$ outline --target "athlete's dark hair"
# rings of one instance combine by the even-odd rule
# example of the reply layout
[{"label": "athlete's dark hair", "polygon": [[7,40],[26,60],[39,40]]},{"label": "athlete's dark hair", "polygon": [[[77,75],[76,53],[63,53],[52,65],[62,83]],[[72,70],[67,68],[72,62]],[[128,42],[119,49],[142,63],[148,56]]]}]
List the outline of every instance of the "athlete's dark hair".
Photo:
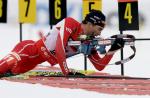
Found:
[{"label": "athlete's dark hair", "polygon": [[94,10],[94,9],[90,11],[91,12],[87,14],[85,18],[82,22],[83,24],[87,24],[87,22],[89,22],[95,25],[99,25],[101,26],[105,25],[101,22],[104,21],[105,21],[105,15],[99,10]]}]

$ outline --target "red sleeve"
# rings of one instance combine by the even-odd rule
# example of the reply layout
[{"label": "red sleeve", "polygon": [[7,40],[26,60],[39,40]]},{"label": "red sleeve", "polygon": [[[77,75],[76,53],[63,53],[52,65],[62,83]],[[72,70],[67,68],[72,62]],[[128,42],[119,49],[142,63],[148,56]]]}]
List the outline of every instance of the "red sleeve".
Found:
[{"label": "red sleeve", "polygon": [[78,40],[78,37],[81,35],[82,31],[81,24],[77,21],[72,18],[69,17],[65,19],[68,21],[66,23],[67,27],[71,28],[72,32],[71,33],[70,38],[72,38],[72,40]]},{"label": "red sleeve", "polygon": [[64,75],[67,75],[69,73],[69,69],[68,69],[66,61],[66,57],[64,48],[60,34],[58,34],[58,37],[56,43],[56,47],[55,52],[56,50],[56,55],[58,63],[59,64]]},{"label": "red sleeve", "polygon": [[74,30],[78,25],[79,23],[77,21],[72,18],[66,18],[62,21],[64,21],[64,25],[63,23],[61,27],[60,26],[60,31],[57,38],[55,52],[56,50],[56,55],[58,63],[59,64],[61,68],[63,73],[65,74],[63,75],[67,75],[69,72],[69,70],[67,66],[66,60],[66,56],[65,49],[66,49],[67,43],[69,39],[70,37],[71,39],[71,34],[74,33],[75,33]]},{"label": "red sleeve", "polygon": [[93,50],[92,53],[93,54],[88,56],[89,60],[90,60],[96,69],[100,71],[103,70],[110,61],[113,56],[112,54],[107,55],[109,54],[107,54],[102,58],[99,56],[96,50]]}]

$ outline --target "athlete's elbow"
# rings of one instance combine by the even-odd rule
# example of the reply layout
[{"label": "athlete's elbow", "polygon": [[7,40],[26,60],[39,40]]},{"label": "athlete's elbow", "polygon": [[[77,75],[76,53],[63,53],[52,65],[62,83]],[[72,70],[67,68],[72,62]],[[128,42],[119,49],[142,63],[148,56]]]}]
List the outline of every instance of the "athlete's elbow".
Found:
[{"label": "athlete's elbow", "polygon": [[105,68],[107,64],[97,64],[99,65],[94,65],[95,68],[99,71],[105,70],[103,69]]}]

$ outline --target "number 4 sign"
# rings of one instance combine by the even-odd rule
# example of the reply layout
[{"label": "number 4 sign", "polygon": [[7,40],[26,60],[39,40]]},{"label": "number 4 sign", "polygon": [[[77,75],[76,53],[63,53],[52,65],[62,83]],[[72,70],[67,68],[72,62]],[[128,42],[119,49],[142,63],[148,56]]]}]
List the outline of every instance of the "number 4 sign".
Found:
[{"label": "number 4 sign", "polygon": [[137,0],[118,0],[119,2],[118,6],[119,8],[119,29],[123,31],[124,30],[139,30],[139,26],[138,13],[138,4]]}]

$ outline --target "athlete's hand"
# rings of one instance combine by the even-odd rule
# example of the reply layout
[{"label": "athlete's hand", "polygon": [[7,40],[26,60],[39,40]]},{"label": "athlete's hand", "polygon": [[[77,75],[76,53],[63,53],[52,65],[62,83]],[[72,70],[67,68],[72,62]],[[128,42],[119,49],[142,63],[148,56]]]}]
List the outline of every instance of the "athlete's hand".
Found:
[{"label": "athlete's hand", "polygon": [[71,76],[84,76],[86,75],[79,72],[69,72],[68,75]]},{"label": "athlete's hand", "polygon": [[86,55],[90,55],[91,53],[92,48],[93,50],[93,45],[91,45],[89,41],[85,41],[82,43],[81,44],[79,47],[78,51],[81,53],[85,54]]},{"label": "athlete's hand", "polygon": [[114,42],[109,50],[110,51],[115,51],[124,47],[125,41],[121,38],[116,38]]},{"label": "athlete's hand", "polygon": [[44,33],[42,31],[38,31],[40,32],[37,32],[40,39],[44,37]]}]

